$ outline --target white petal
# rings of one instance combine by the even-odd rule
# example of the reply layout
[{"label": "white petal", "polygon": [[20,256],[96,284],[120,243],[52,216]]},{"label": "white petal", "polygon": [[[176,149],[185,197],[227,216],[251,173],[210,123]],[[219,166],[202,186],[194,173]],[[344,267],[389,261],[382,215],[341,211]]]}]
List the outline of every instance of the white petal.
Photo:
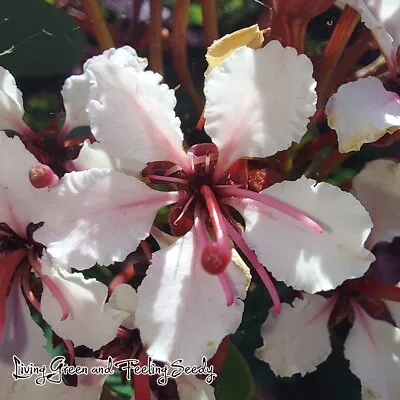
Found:
[{"label": "white petal", "polygon": [[20,133],[24,133],[30,130],[23,121],[23,117],[24,113],[22,93],[20,91],[17,86],[14,78],[9,71],[0,66],[0,129],[14,130]]},{"label": "white petal", "polygon": [[146,58],[138,57],[136,50],[129,46],[123,46],[119,48],[113,48],[106,50],[100,55],[92,57],[85,62],[84,67],[85,72],[92,66],[96,63],[102,63],[104,59],[111,60],[120,64],[127,67],[133,67],[139,71],[143,71],[147,68],[148,64],[148,60]]},{"label": "white petal", "polygon": [[330,336],[328,329],[328,321],[334,304],[321,296],[304,294],[304,301],[298,298],[294,300],[293,307],[286,303],[282,304],[281,314],[277,317],[271,311],[261,330],[264,346],[256,350],[256,357],[268,363],[275,374],[281,376],[291,376],[297,373],[304,375],[315,370],[319,364],[326,360],[331,352]]},{"label": "white petal", "polygon": [[13,354],[20,358],[19,359],[27,364],[31,362],[39,365],[46,364],[50,361],[51,357],[46,348],[46,339],[40,327],[32,320],[30,312],[21,291],[20,285],[15,281],[6,302],[6,316],[4,338],[0,345],[0,376],[2,376],[2,382],[0,386],[0,400],[8,400],[12,398],[12,393],[16,385],[12,378],[12,373],[14,369],[13,358]]},{"label": "white petal", "polygon": [[100,143],[96,142],[90,145],[86,140],[81,149],[78,157],[72,162],[74,170],[83,170],[93,168],[107,168],[117,170],[133,176],[138,176],[141,170],[145,169],[145,164],[131,159],[122,159],[114,157],[103,148]]},{"label": "white petal", "polygon": [[205,113],[206,120],[205,129],[219,148],[223,162],[226,166],[241,157],[263,157],[271,155],[290,146],[292,141],[298,142],[305,133],[309,119],[315,112],[316,95],[315,90],[316,83],[312,77],[313,69],[311,61],[304,55],[298,55],[294,48],[283,48],[278,41],[271,41],[264,48],[256,50],[245,47],[240,48],[232,53],[219,67],[213,69],[208,76],[204,90],[206,98]]},{"label": "white petal", "polygon": [[61,92],[63,99],[66,116],[63,128],[62,129],[65,133],[70,132],[73,128],[83,126],[88,126],[89,124],[88,116],[86,111],[87,107],[90,85],[89,77],[86,73],[79,75],[73,75],[66,79]]},{"label": "white petal", "polygon": [[[25,400],[28,398],[31,400],[42,400],[53,399],[68,400],[72,399],[77,400],[99,400],[102,392],[104,383],[108,375],[100,375],[96,376],[92,375],[79,375],[77,387],[66,386],[64,383],[55,384],[51,383],[47,383],[42,386],[38,386],[34,383],[34,379],[30,379],[19,381],[15,383],[12,396],[0,400]],[[76,362],[77,366],[87,366],[90,372],[92,367],[100,365],[107,366],[105,360],[87,359],[77,357]]]},{"label": "white petal", "polygon": [[183,359],[185,365],[201,365],[202,356],[209,358],[214,354],[223,338],[237,329],[241,321],[243,309],[243,299],[246,293],[246,276],[235,264],[231,263],[227,270],[236,293],[235,302],[227,308],[224,292],[218,278],[207,273],[201,266],[199,249],[191,231],[167,248],[159,250],[153,254],[152,264],[147,271],[147,275],[138,289],[138,304],[135,321],[137,326],[140,330],[142,341],[146,345],[148,354],[154,359],[164,361],[173,361],[177,359]]},{"label": "white petal", "polygon": [[18,137],[9,138],[2,132],[0,132],[0,222],[8,224],[11,228],[19,234],[24,236],[27,223],[33,222],[35,223],[40,222],[39,216],[44,204],[46,203],[47,191],[37,190],[30,183],[28,175],[30,168],[41,164],[26,149]]},{"label": "white petal", "polygon": [[374,226],[368,241],[368,245],[372,248],[377,243],[383,241],[391,242],[396,236],[400,236],[400,210],[399,206],[400,196],[400,163],[388,160],[381,159],[368,162],[364,168],[353,180],[353,193],[370,213]]},{"label": "white petal", "polygon": [[83,345],[95,350],[108,343],[113,340],[116,336],[118,329],[122,322],[130,316],[129,312],[114,308],[110,303],[105,303],[108,292],[107,286],[95,279],[85,279],[82,273],[71,273],[61,268],[54,267],[43,270],[44,274],[50,276],[52,280],[63,294],[69,306],[69,317],[62,322],[62,312],[60,304],[47,287],[48,286],[44,285],[41,301],[41,309],[43,318],[49,323],[56,334],[64,339],[71,340],[75,346]]},{"label": "white petal", "polygon": [[385,322],[373,319],[360,309],[358,312],[345,344],[344,356],[350,360],[350,370],[360,379],[362,387],[362,395],[365,400],[375,399],[386,400],[396,400],[400,398],[400,387],[398,378],[400,373],[400,329],[397,328]]},{"label": "white petal", "polygon": [[214,389],[211,385],[207,384],[205,381],[189,375],[185,375],[177,380],[177,387],[180,400],[215,400]]},{"label": "white petal", "polygon": [[393,67],[396,65],[395,57],[397,49],[400,44],[400,3],[396,0],[346,0],[346,3],[360,13],[361,17],[367,28],[371,30],[390,66]]},{"label": "white petal", "polygon": [[331,128],[336,130],[338,137],[339,151],[343,153],[361,149],[362,144],[374,142],[383,136],[388,132],[392,133],[400,127],[400,97],[395,93],[386,90],[380,80],[374,77],[370,77],[351,82],[340,86],[337,92],[329,99],[325,109],[328,119],[328,123]]},{"label": "white petal", "polygon": [[110,57],[100,56],[96,61],[89,64],[87,70],[91,76],[92,86],[88,111],[93,134],[107,150],[113,152],[115,156],[128,159],[132,158],[141,162],[161,160],[173,161],[185,168],[189,168],[189,160],[182,147],[183,135],[180,128],[180,121],[176,116],[174,110],[176,103],[174,91],[168,88],[167,84],[161,84],[162,77],[150,71],[143,71],[139,68],[123,61],[114,54]]},{"label": "white petal", "polygon": [[89,268],[97,262],[103,265],[108,265],[117,261],[123,261],[128,254],[136,249],[142,239],[147,237],[156,214],[159,208],[170,203],[171,194],[164,192],[158,192],[149,188],[139,180],[119,172],[106,169],[91,169],[86,171],[72,172],[65,175],[57,186],[49,190],[52,196],[52,204],[49,200],[47,205],[45,225],[34,234],[35,240],[46,245],[50,255],[62,263],[72,268],[81,269]]},{"label": "white petal", "polygon": [[136,292],[130,285],[126,284],[119,284],[115,289],[110,298],[108,302],[110,306],[116,310],[121,310],[127,312],[129,316],[125,318],[122,324],[125,327],[129,329],[135,329],[134,320],[134,314],[136,310],[137,298]]},{"label": "white petal", "polygon": [[330,184],[324,183],[317,184],[314,180],[303,177],[296,181],[288,181],[274,185],[260,192],[289,204],[319,223],[323,230],[322,234],[318,233],[291,217],[273,208],[261,205],[249,199],[239,200],[233,199],[232,203],[244,216],[246,224],[245,239],[249,246],[254,249],[260,261],[276,278],[297,289],[312,293],[334,289],[345,280],[362,276],[375,258],[363,245],[370,232],[372,225],[369,215],[358,201],[351,195]]}]

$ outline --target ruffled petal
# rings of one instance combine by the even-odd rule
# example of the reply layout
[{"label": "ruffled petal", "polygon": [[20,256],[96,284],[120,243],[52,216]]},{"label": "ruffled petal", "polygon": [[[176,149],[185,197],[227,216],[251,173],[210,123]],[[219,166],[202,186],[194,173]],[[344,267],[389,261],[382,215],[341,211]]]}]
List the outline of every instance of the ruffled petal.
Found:
[{"label": "ruffled petal", "polygon": [[334,95],[329,99],[325,109],[328,119],[328,123],[331,128],[336,130],[338,138],[339,151],[343,153],[360,150],[361,146],[365,143],[369,143],[374,142],[386,134],[386,132],[392,133],[400,127],[400,97],[395,93],[386,90],[380,80],[374,77],[370,77],[362,79],[342,85]]},{"label": "ruffled petal", "polygon": [[183,150],[182,145],[183,135],[180,128],[180,121],[176,116],[174,110],[176,103],[174,91],[168,88],[167,84],[161,84],[162,79],[161,75],[148,71],[143,71],[138,67],[126,62],[121,61],[117,50],[110,56],[100,56],[86,68],[91,77],[92,86],[88,110],[93,134],[107,150],[113,152],[115,156],[145,162],[160,160],[174,161],[186,169],[190,168],[189,158]]},{"label": "ruffled petal", "polygon": [[271,41],[262,49],[254,50],[247,47],[242,47],[233,52],[219,67],[213,69],[208,76],[204,90],[206,98],[205,113],[205,129],[219,149],[219,160],[225,171],[231,163],[242,157],[266,157],[290,146],[292,142],[298,142],[305,133],[309,119],[315,113],[316,96],[315,89],[316,83],[312,76],[313,68],[311,61],[304,55],[298,55],[294,48],[283,48],[278,41]]},{"label": "ruffled petal", "polygon": [[140,330],[142,340],[147,348],[147,353],[156,360],[172,362],[177,359],[183,359],[185,365],[201,365],[202,356],[209,358],[214,355],[220,343],[225,336],[236,331],[240,323],[244,306],[242,300],[246,294],[246,276],[239,267],[232,263],[228,266],[227,271],[236,295],[234,302],[229,308],[226,304],[226,298],[218,278],[207,273],[201,266],[201,253],[191,231],[170,246],[154,253],[152,264],[148,269],[146,278],[138,289],[138,304],[135,320],[137,326]]},{"label": "ruffled petal", "polygon": [[142,239],[147,237],[156,214],[159,208],[177,201],[176,193],[160,192],[151,189],[137,179],[119,172],[106,169],[91,169],[86,171],[72,172],[65,175],[58,185],[49,189],[50,198],[47,202],[47,207],[44,217],[46,221],[43,227],[35,232],[34,236],[37,241],[47,246],[48,253],[58,261],[72,268],[81,269],[89,268],[95,264],[109,265],[117,261],[123,261],[128,254],[136,249]]},{"label": "ruffled petal", "polygon": [[13,130],[23,134],[31,131],[30,129],[23,120],[24,112],[22,94],[18,88],[15,79],[9,71],[0,66],[0,130]]},{"label": "ruffled petal", "polygon": [[388,160],[381,159],[367,163],[363,170],[353,179],[353,193],[370,213],[374,226],[368,240],[368,244],[371,249],[377,243],[383,241],[391,242],[396,236],[400,236],[400,210],[399,206],[400,198],[400,163]]},{"label": "ruffled petal", "polygon": [[400,387],[398,383],[398,379],[400,372],[400,329],[393,326],[383,321],[373,319],[365,313],[362,309],[358,309],[355,320],[345,343],[344,356],[350,360],[350,370],[360,379],[362,388],[362,398],[366,400],[370,399],[395,400],[400,398]]},{"label": "ruffled petal", "polygon": [[[119,305],[107,303],[108,287],[95,279],[85,279],[82,273],[73,273],[53,265],[43,268],[43,274],[48,275],[64,296],[68,304],[69,310],[69,317],[62,322],[62,310],[60,304],[45,284],[41,300],[41,310],[43,318],[47,321],[57,335],[64,339],[72,341],[76,347],[82,345],[95,350],[115,339],[119,327],[123,321],[132,316],[130,312],[114,307]],[[132,301],[135,301],[136,294],[133,288],[131,288]]]},{"label": "ruffled petal", "polygon": [[90,87],[90,82],[88,74],[84,74],[78,75],[73,75],[66,79],[61,92],[63,99],[66,116],[62,132],[68,134],[73,128],[83,126],[88,126],[89,122],[87,112],[87,106]]},{"label": "ruffled petal", "polygon": [[78,171],[94,168],[108,168],[123,172],[129,175],[136,176],[145,168],[145,164],[131,159],[122,159],[114,157],[103,148],[100,143],[96,142],[90,145],[86,140],[81,149],[78,157],[72,162],[73,170]]},{"label": "ruffled petal", "polygon": [[385,57],[390,68],[395,70],[396,62],[396,56],[397,50],[400,44],[400,3],[396,0],[346,0],[345,2],[351,7],[358,11],[367,28],[371,30]]},{"label": "ruffled petal", "polygon": [[41,164],[25,148],[18,137],[10,138],[0,131],[0,223],[5,223],[19,235],[24,236],[26,227],[28,223],[32,222],[36,223],[41,221],[40,218],[41,211],[46,203],[47,191],[38,190],[33,187],[29,180],[28,174],[31,167],[36,166]]},{"label": "ruffled petal", "polygon": [[215,400],[214,389],[211,385],[207,384],[205,381],[189,375],[185,375],[177,380],[177,388],[180,400]]},{"label": "ruffled petal", "polygon": [[283,376],[291,376],[297,373],[304,375],[315,370],[319,364],[326,360],[331,352],[330,336],[328,329],[328,322],[334,303],[321,296],[304,294],[304,299],[295,299],[292,306],[283,302],[281,314],[277,317],[271,312],[262,327],[261,333],[265,345],[257,350],[256,357],[268,363],[276,375]]},{"label": "ruffled petal", "polygon": [[296,181],[287,181],[273,185],[259,193],[270,196],[294,207],[318,223],[323,229],[322,233],[316,232],[297,220],[276,209],[248,199],[233,199],[229,202],[243,215],[246,223],[245,240],[257,255],[260,261],[275,277],[296,289],[312,293],[334,289],[345,280],[362,276],[375,258],[364,246],[365,241],[370,233],[372,225],[369,215],[353,195],[327,183],[316,184],[314,180],[303,177]]}]

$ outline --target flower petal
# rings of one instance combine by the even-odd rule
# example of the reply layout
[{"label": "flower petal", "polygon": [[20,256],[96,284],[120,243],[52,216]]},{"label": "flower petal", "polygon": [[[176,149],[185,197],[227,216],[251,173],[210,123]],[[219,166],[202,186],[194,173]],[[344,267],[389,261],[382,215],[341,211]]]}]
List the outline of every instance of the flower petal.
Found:
[{"label": "flower petal", "polygon": [[328,123],[331,128],[336,130],[338,137],[339,151],[344,153],[360,149],[363,144],[374,142],[386,134],[386,132],[392,133],[400,127],[400,98],[396,93],[387,91],[380,80],[374,77],[370,77],[351,82],[340,86],[337,92],[329,99],[325,109],[328,119]]},{"label": "flower petal", "polygon": [[94,62],[90,63],[87,68],[93,84],[91,91],[88,111],[94,136],[110,151],[116,156],[129,159],[133,158],[142,162],[161,160],[173,161],[185,168],[190,168],[189,160],[182,147],[183,135],[180,128],[180,121],[176,116],[174,110],[176,103],[174,91],[168,88],[167,84],[161,84],[162,79],[161,75],[148,71],[143,71],[136,67],[121,61],[116,52],[111,57],[101,56]]},{"label": "flower petal", "polygon": [[283,376],[291,376],[297,373],[304,375],[315,370],[319,364],[326,360],[331,351],[330,337],[328,329],[328,322],[334,303],[321,296],[304,294],[304,299],[295,299],[292,306],[286,303],[282,304],[282,313],[277,317],[271,312],[262,327],[261,333],[265,345],[256,351],[256,357],[268,363],[276,375]]},{"label": "flower petal", "polygon": [[40,327],[32,320],[30,312],[21,291],[18,281],[15,281],[8,296],[6,306],[6,318],[4,338],[0,346],[0,375],[3,378],[0,387],[0,399],[3,400],[15,399],[12,395],[16,385],[12,377],[12,373],[14,369],[13,358],[14,354],[27,364],[31,362],[38,365],[47,364],[51,358],[46,349],[46,339]]},{"label": "flower petal", "polygon": [[62,131],[66,134],[70,132],[73,128],[83,126],[88,126],[89,122],[87,112],[87,106],[90,87],[89,75],[84,73],[80,75],[73,75],[66,79],[61,92],[63,99],[66,116]]},{"label": "flower petal", "polygon": [[93,168],[108,168],[123,172],[129,175],[136,176],[138,177],[140,172],[145,168],[145,164],[131,159],[121,159],[113,156],[104,150],[100,143],[98,142],[91,144],[85,141],[80,151],[79,155],[72,163],[73,169],[78,171]]},{"label": "flower petal", "polygon": [[209,274],[202,268],[200,259],[201,253],[191,231],[172,245],[153,254],[153,261],[147,272],[147,275],[138,289],[138,304],[135,321],[137,326],[140,330],[142,341],[146,346],[148,355],[157,360],[171,362],[177,359],[183,359],[185,365],[201,365],[202,356],[209,358],[214,354],[223,338],[237,329],[240,323],[244,306],[242,300],[246,294],[246,275],[233,262],[229,265],[227,271],[236,292],[236,298],[231,306],[227,307],[224,293],[218,278]]},{"label": "flower petal", "polygon": [[284,49],[278,41],[271,41],[262,49],[254,50],[246,47],[242,47],[233,52],[220,66],[211,71],[206,82],[204,91],[206,96],[205,115],[206,120],[205,129],[219,148],[219,161],[226,169],[233,162],[242,157],[263,157],[271,155],[290,146],[292,141],[298,142],[305,133],[309,119],[315,112],[316,96],[315,89],[316,83],[312,76],[313,68],[311,61],[304,55],[298,55],[295,49],[288,47]]},{"label": "flower petal", "polygon": [[276,184],[262,191],[261,194],[265,194],[289,204],[321,225],[323,229],[322,234],[312,230],[293,218],[273,208],[259,204],[249,199],[233,199],[229,202],[244,216],[246,224],[245,240],[255,252],[261,261],[277,280],[281,280],[296,289],[312,293],[334,289],[345,280],[362,276],[375,258],[363,245],[370,232],[372,224],[368,214],[362,206],[350,193],[344,192],[335,186],[325,183],[316,184],[314,180],[303,177],[296,181],[287,181]]},{"label": "flower petal", "polygon": [[365,313],[362,309],[358,309],[355,320],[345,343],[344,356],[350,360],[350,370],[360,379],[362,387],[362,398],[366,400],[371,399],[394,400],[400,398],[400,387],[398,383],[398,379],[400,371],[400,329],[393,326],[383,321],[373,319]]},{"label": "flower petal", "polygon": [[207,384],[205,381],[189,375],[184,375],[177,380],[177,388],[180,400],[215,400],[214,389],[211,385]]},{"label": "flower petal", "polygon": [[47,246],[47,250],[51,256],[60,262],[72,268],[83,269],[89,268],[96,263],[107,265],[117,261],[123,261],[128,254],[136,249],[142,239],[147,237],[156,214],[159,208],[176,201],[175,193],[157,192],[135,178],[116,171],[105,169],[91,169],[86,171],[72,172],[65,175],[58,185],[49,189],[52,198],[47,203],[44,226],[34,233],[35,240]]},{"label": "flower petal", "polygon": [[126,284],[119,284],[112,293],[108,302],[109,305],[116,310],[121,310],[127,312],[129,316],[123,321],[122,325],[128,329],[135,329],[134,320],[134,314],[136,310],[137,300],[137,296],[136,292],[130,285]]},{"label": "flower petal", "polygon": [[[62,322],[62,310],[58,301],[53,295],[49,289],[44,284],[41,302],[41,309],[43,318],[49,323],[56,334],[62,338],[68,340],[72,340],[75,346],[83,345],[92,349],[96,350],[113,340],[116,336],[118,329],[122,322],[130,316],[130,313],[119,308],[115,308],[109,303],[105,303],[108,293],[108,287],[95,279],[85,279],[82,273],[71,273],[65,269],[59,268],[53,265],[43,269],[43,273],[51,278],[64,296],[69,306],[69,317]],[[133,302],[136,294],[133,289]]]},{"label": "flower petal", "polygon": [[24,112],[22,94],[18,88],[15,79],[9,71],[0,66],[0,130],[13,130],[23,134],[31,131],[30,129],[23,120]]},{"label": "flower petal", "polygon": [[396,67],[396,56],[397,50],[400,44],[400,3],[396,0],[346,0],[346,3],[351,7],[358,11],[367,28],[371,30],[383,53],[391,69]]},{"label": "flower petal", "polygon": [[24,237],[27,224],[31,222],[35,223],[40,222],[40,213],[46,203],[47,191],[38,190],[33,187],[29,180],[28,174],[31,167],[36,166],[41,164],[26,149],[18,137],[10,138],[0,131],[0,223],[5,223],[18,234]]},{"label": "flower petal", "polygon": [[368,244],[371,249],[377,243],[382,241],[391,242],[396,236],[400,236],[400,210],[399,206],[400,196],[400,163],[388,160],[381,159],[368,162],[364,168],[353,180],[353,193],[369,212],[374,224],[371,234],[368,240]]}]

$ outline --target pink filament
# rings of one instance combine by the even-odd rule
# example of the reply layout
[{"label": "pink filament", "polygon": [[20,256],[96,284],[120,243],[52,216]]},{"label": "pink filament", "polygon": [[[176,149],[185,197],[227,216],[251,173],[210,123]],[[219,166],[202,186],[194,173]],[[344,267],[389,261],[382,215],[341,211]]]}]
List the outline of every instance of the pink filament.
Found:
[{"label": "pink filament", "polygon": [[[201,215],[198,205],[196,205],[194,226],[195,228],[196,237],[199,243],[199,249],[204,249],[208,241],[209,241],[205,226],[204,215]],[[232,306],[234,299],[234,291],[232,283],[227,273],[225,272],[218,275],[218,277],[220,282],[226,298],[227,306]]]},{"label": "pink filament", "polygon": [[59,303],[62,311],[62,316],[61,321],[66,320],[69,316],[69,306],[67,301],[64,295],[60,289],[52,279],[48,276],[43,274],[41,269],[41,265],[38,259],[34,257],[32,253],[28,251],[28,258],[30,263],[32,267],[39,276],[44,284],[45,284],[50,291]]},{"label": "pink filament", "polygon": [[23,273],[21,279],[21,284],[23,292],[25,296],[28,300],[39,313],[41,313],[40,303],[35,296],[32,291],[29,284],[29,276],[30,268],[26,268]]},{"label": "pink filament", "polygon": [[227,196],[231,196],[245,198],[249,198],[265,205],[273,208],[293,218],[302,223],[312,230],[322,234],[323,230],[319,224],[300,211],[299,211],[294,207],[270,196],[266,194],[262,194],[254,192],[249,190],[237,188],[224,188],[219,190],[222,195]]},{"label": "pink filament", "polygon": [[281,304],[279,296],[273,283],[269,276],[264,267],[258,260],[255,254],[247,245],[240,234],[236,231],[234,227],[226,220],[226,226],[232,239],[247,258],[252,265],[255,269],[265,286],[267,290],[271,297],[276,315],[280,314],[281,308]]},{"label": "pink filament", "polygon": [[149,175],[149,178],[163,182],[165,182],[181,184],[187,185],[188,183],[186,180],[178,178],[166,176],[154,175]]},{"label": "pink filament", "polygon": [[173,223],[174,225],[178,225],[177,224],[184,215],[187,210],[194,199],[195,197],[195,195],[192,195],[186,203],[178,217],[176,219]]},{"label": "pink filament", "polygon": [[70,340],[63,340],[70,357],[69,363],[70,365],[74,365],[75,361],[75,354],[73,342]]}]

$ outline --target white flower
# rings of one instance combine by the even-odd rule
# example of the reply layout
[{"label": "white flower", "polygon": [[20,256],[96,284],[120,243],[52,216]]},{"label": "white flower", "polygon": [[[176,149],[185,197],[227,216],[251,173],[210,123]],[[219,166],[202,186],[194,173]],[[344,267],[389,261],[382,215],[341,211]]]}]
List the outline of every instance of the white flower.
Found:
[{"label": "white flower", "polygon": [[[132,176],[110,169],[94,169],[66,174],[57,186],[50,189],[55,203],[47,209],[50,222],[35,233],[35,239],[46,245],[49,253],[61,263],[83,270],[97,262],[104,265],[123,260],[149,233],[157,212],[162,207],[176,203],[182,212],[171,222],[177,225],[186,212],[192,215],[193,226],[189,226],[185,235],[170,246],[155,253],[146,277],[138,290],[138,305],[135,320],[150,356],[163,362],[183,358],[187,364],[197,364],[203,355],[212,356],[224,336],[235,331],[240,324],[248,278],[232,261],[232,239],[253,265],[273,297],[276,310],[280,307],[279,299],[268,275],[260,261],[268,267],[276,277],[297,288],[315,291],[332,289],[348,278],[362,276],[374,258],[363,246],[371,228],[371,221],[365,210],[352,195],[332,186],[304,178],[272,186],[259,194],[242,188],[239,159],[243,157],[267,157],[299,141],[305,132],[308,121],[315,111],[316,96],[311,61],[291,48],[284,48],[275,40],[262,49],[239,48],[209,73],[206,84],[205,128],[215,144],[194,145],[187,153],[182,149],[183,134],[174,111],[176,102],[174,91],[161,83],[162,77],[150,71],[144,71],[142,64],[124,49],[113,50],[93,59],[85,68],[92,84],[88,111],[93,133],[103,149],[119,159],[148,163],[146,179],[152,184],[174,185],[176,191],[156,191]],[[246,224],[245,241],[229,221],[232,217],[228,206],[234,207],[243,215]],[[210,217],[212,228],[205,222]]]}]

